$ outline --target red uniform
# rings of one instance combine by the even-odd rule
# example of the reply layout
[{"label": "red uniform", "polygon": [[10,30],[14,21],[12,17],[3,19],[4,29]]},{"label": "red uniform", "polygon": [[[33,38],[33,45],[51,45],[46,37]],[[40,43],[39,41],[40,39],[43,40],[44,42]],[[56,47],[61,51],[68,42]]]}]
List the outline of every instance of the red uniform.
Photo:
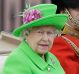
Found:
[{"label": "red uniform", "polygon": [[[74,50],[72,46],[65,40],[61,37],[59,37],[55,39],[54,44],[54,45],[51,50],[51,53],[55,54],[59,60],[66,73],[67,74],[79,74],[79,55],[78,57]],[[75,43],[75,44],[79,49],[79,39],[66,35],[64,35],[65,37],[69,39],[74,43]]]}]

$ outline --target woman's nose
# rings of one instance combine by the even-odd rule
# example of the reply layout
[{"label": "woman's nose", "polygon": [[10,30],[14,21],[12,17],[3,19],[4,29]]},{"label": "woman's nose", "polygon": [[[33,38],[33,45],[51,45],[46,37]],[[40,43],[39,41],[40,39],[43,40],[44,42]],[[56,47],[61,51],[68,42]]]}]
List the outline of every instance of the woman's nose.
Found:
[{"label": "woman's nose", "polygon": [[42,40],[47,41],[48,41],[49,37],[48,37],[47,33],[44,33],[42,36]]}]

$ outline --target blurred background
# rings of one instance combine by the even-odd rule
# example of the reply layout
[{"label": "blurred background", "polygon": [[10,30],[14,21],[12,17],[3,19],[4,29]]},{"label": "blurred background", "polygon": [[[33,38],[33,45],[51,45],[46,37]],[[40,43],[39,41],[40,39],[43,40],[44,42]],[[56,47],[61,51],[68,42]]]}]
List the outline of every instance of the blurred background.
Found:
[{"label": "blurred background", "polygon": [[[3,31],[10,33],[16,28],[21,25],[22,25],[22,21],[20,16],[18,16],[19,12],[23,12],[23,11],[25,7],[25,1],[27,0],[0,0],[0,32]],[[43,3],[51,3],[50,0],[28,0],[31,6]]]}]

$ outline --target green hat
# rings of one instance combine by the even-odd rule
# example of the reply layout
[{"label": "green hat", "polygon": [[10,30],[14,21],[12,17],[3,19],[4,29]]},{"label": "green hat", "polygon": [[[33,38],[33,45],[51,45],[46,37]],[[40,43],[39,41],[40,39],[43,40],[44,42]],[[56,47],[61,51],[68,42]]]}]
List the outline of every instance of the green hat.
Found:
[{"label": "green hat", "polygon": [[50,25],[55,27],[56,29],[61,30],[64,26],[68,19],[68,15],[64,14],[56,14],[57,6],[53,4],[41,4],[31,7],[23,13],[23,23],[25,23],[21,26],[17,28],[13,31],[13,35],[18,36],[20,36],[23,30],[31,27],[40,26]]}]

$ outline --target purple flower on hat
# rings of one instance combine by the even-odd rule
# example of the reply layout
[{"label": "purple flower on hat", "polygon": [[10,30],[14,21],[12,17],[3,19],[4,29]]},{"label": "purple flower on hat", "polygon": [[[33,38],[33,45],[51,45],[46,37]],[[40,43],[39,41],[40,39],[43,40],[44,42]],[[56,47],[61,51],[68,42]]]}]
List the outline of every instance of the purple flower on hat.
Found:
[{"label": "purple flower on hat", "polygon": [[32,9],[34,10],[25,11],[23,15],[23,23],[25,24],[34,20],[41,18],[41,15],[39,10],[38,10]]}]

